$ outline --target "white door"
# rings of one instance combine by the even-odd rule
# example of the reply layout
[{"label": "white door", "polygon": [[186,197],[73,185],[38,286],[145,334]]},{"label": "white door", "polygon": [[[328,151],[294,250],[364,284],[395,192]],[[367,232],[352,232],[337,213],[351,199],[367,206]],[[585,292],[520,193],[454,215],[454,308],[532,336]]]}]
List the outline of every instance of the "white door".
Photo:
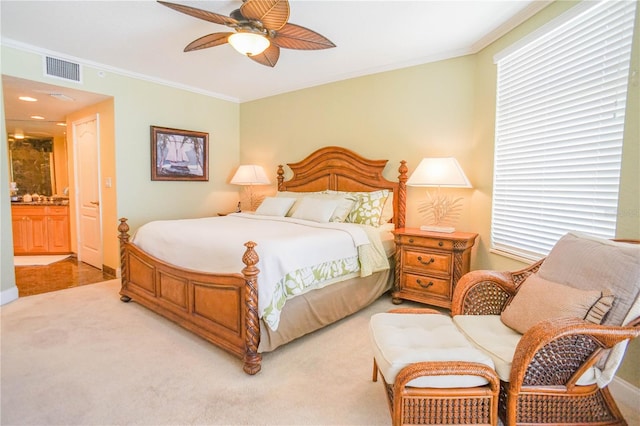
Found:
[{"label": "white door", "polygon": [[103,259],[101,215],[100,201],[99,120],[98,114],[72,123],[73,133],[75,172],[77,232],[78,240],[78,260],[89,264],[102,270]]}]

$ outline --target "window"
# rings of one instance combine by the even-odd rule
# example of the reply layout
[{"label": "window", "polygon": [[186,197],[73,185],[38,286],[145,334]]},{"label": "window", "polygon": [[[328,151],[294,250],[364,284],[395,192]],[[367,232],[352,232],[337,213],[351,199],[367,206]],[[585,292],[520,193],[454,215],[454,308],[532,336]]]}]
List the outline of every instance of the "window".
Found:
[{"label": "window", "polygon": [[497,88],[495,159],[491,245],[492,251],[529,260],[536,260],[546,255],[558,239],[570,229],[608,238],[615,236],[626,98],[636,1],[595,2],[583,2],[526,39],[496,55],[498,75]]}]

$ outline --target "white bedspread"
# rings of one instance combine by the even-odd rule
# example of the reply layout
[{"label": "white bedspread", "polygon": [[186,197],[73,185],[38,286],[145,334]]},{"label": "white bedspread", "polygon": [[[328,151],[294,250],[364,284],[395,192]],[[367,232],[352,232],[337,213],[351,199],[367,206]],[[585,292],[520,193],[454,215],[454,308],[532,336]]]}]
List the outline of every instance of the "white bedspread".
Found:
[{"label": "white bedspread", "polygon": [[[251,240],[257,243],[256,250],[259,256],[258,297],[259,313],[261,318],[269,306],[268,324],[273,330],[277,329],[280,312],[284,303],[283,295],[277,294],[285,277],[292,272],[334,261],[354,259],[360,263],[360,275],[365,276],[390,267],[378,231],[372,227],[347,223],[320,223],[297,219],[237,213],[221,217],[195,219],[155,221],[146,224],[138,229],[132,241],[144,251],[166,262],[185,268],[205,272],[228,273],[239,273],[244,267],[242,256],[245,250],[244,243]],[[305,290],[296,290],[296,294],[318,287],[317,283],[311,283]]]}]

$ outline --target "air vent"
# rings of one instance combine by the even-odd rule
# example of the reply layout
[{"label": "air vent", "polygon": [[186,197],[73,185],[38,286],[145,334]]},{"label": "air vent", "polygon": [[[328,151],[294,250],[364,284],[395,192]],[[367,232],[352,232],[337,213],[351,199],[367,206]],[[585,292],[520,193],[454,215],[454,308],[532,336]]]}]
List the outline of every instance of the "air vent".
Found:
[{"label": "air vent", "polygon": [[76,82],[81,82],[81,69],[80,64],[67,61],[60,59],[46,56],[45,59],[45,74],[48,76],[55,77]]}]

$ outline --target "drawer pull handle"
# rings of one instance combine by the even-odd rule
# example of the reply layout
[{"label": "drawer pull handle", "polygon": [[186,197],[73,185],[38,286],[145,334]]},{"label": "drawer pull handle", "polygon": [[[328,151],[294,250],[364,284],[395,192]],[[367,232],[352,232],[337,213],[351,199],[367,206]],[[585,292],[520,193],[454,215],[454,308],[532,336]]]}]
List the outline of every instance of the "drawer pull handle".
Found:
[{"label": "drawer pull handle", "polygon": [[442,247],[444,244],[442,241],[439,241],[438,244],[438,246]]},{"label": "drawer pull handle", "polygon": [[436,260],[432,257],[427,261],[423,261],[421,256],[418,256],[417,259],[420,263],[424,265],[428,265],[434,262]]},{"label": "drawer pull handle", "polygon": [[418,285],[422,286],[421,287],[426,289],[432,286],[433,284],[433,282],[431,280],[429,283],[425,284],[424,285],[420,279],[417,279],[416,281]]},{"label": "drawer pull handle", "polygon": [[410,243],[413,243],[414,241],[413,237],[412,239],[411,237],[409,240]]}]

